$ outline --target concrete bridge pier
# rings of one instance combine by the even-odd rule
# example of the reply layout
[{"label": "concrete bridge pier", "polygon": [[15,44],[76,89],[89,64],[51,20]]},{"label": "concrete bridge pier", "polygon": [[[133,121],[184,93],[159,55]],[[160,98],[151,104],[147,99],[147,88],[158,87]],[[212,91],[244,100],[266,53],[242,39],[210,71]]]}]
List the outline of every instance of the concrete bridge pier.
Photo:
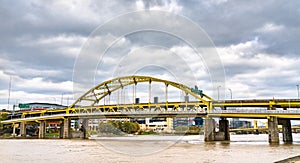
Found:
[{"label": "concrete bridge pier", "polygon": [[268,129],[269,139],[269,143],[279,143],[279,138],[278,125],[278,121],[277,117],[273,116],[270,116],[268,119]]},{"label": "concrete bridge pier", "polygon": [[292,131],[290,119],[280,119],[279,122],[280,125],[282,125],[282,129],[283,141],[286,142],[293,142]]},{"label": "concrete bridge pier", "polygon": [[42,120],[41,122],[40,120],[39,129],[39,139],[44,139],[45,138],[46,128],[45,126],[47,125],[45,125],[46,123],[46,122]]},{"label": "concrete bridge pier", "polygon": [[71,129],[71,122],[70,124],[71,120],[69,118],[65,118],[63,121],[62,125],[61,129],[62,127],[62,137],[63,139],[67,139],[71,138],[70,127]]},{"label": "concrete bridge pier", "polygon": [[13,133],[12,134],[14,138],[16,135],[16,125],[17,124],[13,123]]},{"label": "concrete bridge pier", "polygon": [[216,133],[216,137],[215,140],[223,141],[224,140],[230,140],[229,124],[229,121],[225,118],[221,118],[223,119],[219,120],[219,132]]},{"label": "concrete bridge pier", "polygon": [[64,124],[63,126],[63,121],[61,121],[59,127],[60,125],[59,134],[59,138],[63,138],[63,128]]},{"label": "concrete bridge pier", "polygon": [[20,135],[22,136],[26,136],[26,123],[25,122],[21,122],[20,125]]},{"label": "concrete bridge pier", "polygon": [[204,131],[205,141],[219,141],[230,140],[229,125],[229,121],[225,118],[221,118],[223,119],[219,120],[219,132],[216,132],[215,129],[215,120],[211,118],[206,118],[205,121]]},{"label": "concrete bridge pier", "polygon": [[87,119],[83,119],[82,124],[83,138],[86,139],[88,138],[88,134],[89,124],[89,120]]},{"label": "concrete bridge pier", "polygon": [[[24,122],[20,122],[20,135],[22,136],[26,136],[26,123]],[[25,118],[25,114],[23,114],[22,113],[21,118]]]},{"label": "concrete bridge pier", "polygon": [[211,118],[206,118],[204,124],[204,140],[207,141],[215,141],[215,120]]}]

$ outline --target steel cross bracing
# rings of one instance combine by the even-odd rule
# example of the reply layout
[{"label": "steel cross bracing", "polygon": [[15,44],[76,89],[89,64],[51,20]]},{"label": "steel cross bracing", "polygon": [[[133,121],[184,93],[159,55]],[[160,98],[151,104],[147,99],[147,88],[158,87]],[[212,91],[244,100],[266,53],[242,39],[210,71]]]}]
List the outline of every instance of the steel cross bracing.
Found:
[{"label": "steel cross bracing", "polygon": [[[73,114],[88,115],[97,114],[114,116],[120,113],[133,113],[142,112],[151,115],[151,112],[171,113],[184,115],[186,113],[201,113],[202,116],[203,111],[206,111],[205,115],[217,117],[228,117],[261,118],[267,117],[271,115],[275,115],[279,116],[281,113],[284,118],[288,117],[296,119],[300,117],[298,114],[299,110],[291,110],[292,108],[296,109],[300,108],[300,100],[285,99],[269,100],[234,100],[216,101],[212,101],[213,110],[208,110],[205,104],[201,102],[197,101],[191,102],[175,102],[152,104],[145,103],[139,104],[113,105],[92,106],[80,107],[64,109],[48,110],[29,112],[24,112],[23,114],[25,118],[31,118],[37,116],[48,116],[60,114],[65,114],[70,116]],[[288,110],[266,110],[269,109],[273,109],[275,108],[282,108]],[[247,109],[251,107],[252,108],[259,108],[261,109]],[[221,110],[225,108],[229,110]]]},{"label": "steel cross bracing", "polygon": [[68,108],[70,114],[76,113],[74,114],[80,113],[109,112],[131,111],[149,111],[147,112],[156,111],[172,111],[176,112],[185,111],[195,111],[202,110],[206,109],[206,105],[200,102],[170,102],[166,103],[150,103],[132,104],[112,105],[92,106],[84,107]]},{"label": "steel cross bracing", "polygon": [[210,111],[198,109],[198,110],[167,111],[165,110],[147,111],[139,110],[141,111],[127,110],[129,111],[124,110],[116,112],[100,112],[102,111],[94,112],[85,112],[68,114],[64,113],[49,115],[43,115],[16,119],[6,120],[1,123],[7,124],[21,122],[26,122],[46,120],[57,119],[72,118],[70,119],[87,118],[91,119],[96,118],[98,119],[103,118],[140,118],[163,117],[177,118],[186,117],[213,117],[242,118],[261,118],[265,119],[271,116],[275,116],[279,118],[300,119],[300,110],[283,110],[249,109],[227,110],[212,110]]}]

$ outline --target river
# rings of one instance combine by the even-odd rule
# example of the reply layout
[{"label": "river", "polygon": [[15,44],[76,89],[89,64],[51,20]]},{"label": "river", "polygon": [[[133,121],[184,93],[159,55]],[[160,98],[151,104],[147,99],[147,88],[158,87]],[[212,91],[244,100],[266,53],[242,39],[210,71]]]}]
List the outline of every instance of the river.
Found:
[{"label": "river", "polygon": [[263,134],[259,135],[231,135],[231,142],[203,142],[203,135],[175,137],[177,136],[142,136],[120,137],[108,137],[94,138],[89,140],[73,139],[63,140],[65,139],[0,139],[0,162],[49,162],[108,162],[195,162],[252,162],[272,162],[281,160],[295,156],[300,155],[300,134],[293,134],[294,141],[293,144],[286,144],[282,142],[277,145],[269,145],[268,140],[268,135]]}]

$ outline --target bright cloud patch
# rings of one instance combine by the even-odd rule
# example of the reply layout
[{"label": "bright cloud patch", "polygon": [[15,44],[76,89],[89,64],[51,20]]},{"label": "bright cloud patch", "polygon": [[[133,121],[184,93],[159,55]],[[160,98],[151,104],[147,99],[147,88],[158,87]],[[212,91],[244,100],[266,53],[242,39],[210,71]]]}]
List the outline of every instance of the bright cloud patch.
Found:
[{"label": "bright cloud patch", "polygon": [[266,33],[274,32],[278,32],[284,29],[284,26],[282,25],[278,25],[270,23],[266,23],[265,25],[264,23],[264,26],[256,30],[259,32]]}]

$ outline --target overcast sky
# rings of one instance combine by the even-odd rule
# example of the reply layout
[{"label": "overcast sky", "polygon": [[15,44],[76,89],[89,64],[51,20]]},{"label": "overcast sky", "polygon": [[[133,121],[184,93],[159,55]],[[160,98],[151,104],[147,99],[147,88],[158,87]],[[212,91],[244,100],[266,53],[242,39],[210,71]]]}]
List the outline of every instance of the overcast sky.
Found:
[{"label": "overcast sky", "polygon": [[[276,98],[297,98],[296,84],[300,84],[300,1],[296,0],[283,1],[273,0],[254,0],[250,1],[244,0],[166,1],[102,1],[92,0],[82,1],[78,0],[62,1],[42,1],[32,0],[11,2],[4,0],[0,0],[0,104],[1,108],[7,108],[9,89],[9,82],[11,78],[10,104],[33,102],[51,102],[60,104],[63,93],[63,104],[70,104],[73,100],[73,71],[79,71],[78,64],[83,61],[87,67],[94,59],[97,64],[93,79],[86,87],[98,84],[113,77],[124,75],[148,75],[176,81],[191,86],[197,85],[208,94],[216,98],[217,83],[212,83],[211,77],[213,66],[205,59],[210,56],[200,50],[200,56],[194,51],[204,47],[193,47],[176,35],[168,34],[167,31],[162,32],[147,30],[149,20],[143,17],[128,18],[121,16],[132,12],[141,11],[165,11],[179,16],[192,22],[200,28],[214,45],[221,62],[215,62],[216,66],[224,67],[225,76],[226,80],[221,89],[224,94],[223,98],[230,99],[228,88],[232,89],[233,99]],[[201,37],[188,29],[192,25],[186,24],[186,28],[177,28],[175,20],[168,20],[163,23],[159,16],[150,18],[158,24],[167,24],[177,32],[187,33],[194,38]],[[146,30],[119,36],[120,32],[128,30],[128,25],[134,21],[143,24]],[[101,27],[119,18],[122,17],[122,21],[115,21],[110,27],[112,32],[101,31]],[[114,41],[114,44],[110,46],[105,55],[101,54],[101,47]],[[84,77],[86,67],[80,65],[80,73]],[[93,39],[93,45],[88,43]]]}]

